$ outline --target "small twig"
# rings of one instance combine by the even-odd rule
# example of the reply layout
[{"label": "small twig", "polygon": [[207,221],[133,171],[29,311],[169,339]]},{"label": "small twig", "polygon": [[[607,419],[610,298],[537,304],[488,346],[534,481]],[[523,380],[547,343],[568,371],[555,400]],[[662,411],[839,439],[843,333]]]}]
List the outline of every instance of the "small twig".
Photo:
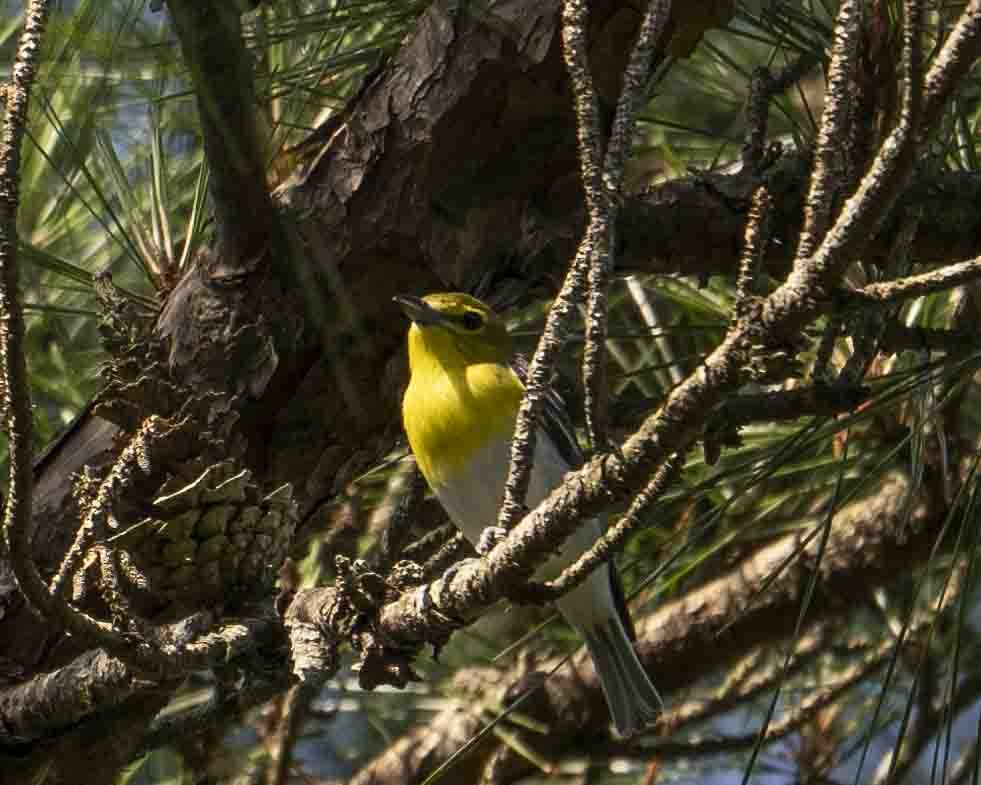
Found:
[{"label": "small twig", "polygon": [[607,195],[617,204],[622,188],[624,166],[632,141],[637,110],[644,95],[657,47],[671,14],[671,0],[651,0],[649,4],[623,76],[623,84],[617,106],[607,152],[604,160],[603,179]]},{"label": "small twig", "polygon": [[421,571],[427,580],[431,580],[440,574],[454,562],[462,551],[472,551],[473,547],[460,531],[456,531],[424,564]]},{"label": "small twig", "polygon": [[[523,516],[535,445],[535,428],[554,361],[561,347],[563,335],[577,303],[586,289],[590,266],[595,250],[604,241],[591,209],[589,223],[559,293],[548,314],[543,332],[528,368],[523,399],[517,416],[504,497],[498,519],[499,527],[510,529]],[[564,52],[575,92],[581,155],[582,181],[587,195],[603,195],[600,164],[600,149],[592,140],[599,140],[598,110],[585,53],[585,3],[580,0],[571,0],[564,6],[563,23]],[[643,24],[649,33],[637,42],[648,46],[655,29],[663,26],[667,19],[654,18],[658,12],[669,5],[659,0],[651,6]],[[626,101],[620,101],[624,108],[617,137],[629,140],[634,111]],[[611,171],[616,171],[619,156],[625,155],[624,141],[612,146]],[[636,92],[627,92],[626,100],[636,101]],[[644,62],[638,59],[638,70]],[[586,409],[589,413],[592,407],[587,404]]]},{"label": "small twig", "polygon": [[5,111],[0,138],[0,346],[3,358],[2,406],[7,416],[10,462],[10,482],[6,500],[5,530],[14,570],[19,582],[33,570],[37,574],[30,555],[29,529],[32,505],[32,448],[33,430],[31,396],[26,366],[23,311],[18,297],[17,220],[19,201],[20,148],[26,128],[30,93],[37,73],[41,42],[50,4],[47,0],[32,0],[24,12],[24,23],[5,96]]},{"label": "small twig", "polygon": [[[810,693],[797,706],[767,728],[763,742],[768,743],[787,736],[808,722],[825,708],[833,703],[884,665],[891,655],[893,641],[887,640],[860,662],[847,669],[833,681]],[[675,757],[685,755],[704,755],[752,747],[758,742],[758,732],[753,732],[736,736],[720,737],[698,737],[685,740],[668,739],[655,741],[653,747],[659,754]],[[670,716],[666,714],[664,722],[670,722]]]},{"label": "small twig", "polygon": [[903,90],[903,104],[902,113],[914,132],[921,120],[924,89],[922,67],[922,42],[923,4],[922,0],[903,0],[901,79]]},{"label": "small twig", "polygon": [[848,124],[848,81],[854,65],[861,28],[862,3],[858,0],[843,0],[839,8],[835,26],[834,41],[825,94],[825,102],[809,190],[805,204],[805,224],[798,240],[797,262],[812,256],[829,225],[834,191],[834,176],[839,143]]},{"label": "small twig", "polygon": [[516,419],[515,432],[511,444],[509,471],[505,486],[504,498],[499,512],[498,525],[508,530],[523,517],[525,510],[524,500],[527,494],[536,442],[536,425],[550,380],[551,369],[562,345],[564,336],[577,302],[585,291],[588,254],[591,242],[584,236],[562,287],[548,313],[541,337],[528,369],[524,384],[525,390]]},{"label": "small twig", "polygon": [[402,558],[420,563],[428,559],[449,541],[455,538],[460,532],[453,523],[444,523],[405,547],[402,553]]},{"label": "small twig", "polygon": [[284,699],[279,718],[278,727],[274,736],[271,754],[273,765],[267,776],[268,785],[285,785],[293,760],[293,750],[304,721],[311,701],[316,697],[318,690],[307,684],[300,683],[291,687]]},{"label": "small twig", "polygon": [[582,362],[587,436],[592,450],[605,448],[605,427],[603,419],[605,400],[606,285],[609,269],[612,237],[606,220],[610,211],[610,195],[604,192],[603,171],[603,141],[600,125],[598,101],[587,56],[586,30],[588,23],[588,8],[585,0],[566,0],[563,10],[562,25],[563,52],[574,96],[581,180],[584,190],[589,224],[583,238],[589,245],[585,254],[588,263],[585,338]]},{"label": "small twig", "polygon": [[950,96],[981,54],[981,0],[971,0],[961,15],[925,77],[923,86],[922,123],[924,130],[932,126],[937,120]]},{"label": "small twig", "polygon": [[765,159],[765,144],[768,132],[769,108],[774,96],[782,92],[800,80],[815,65],[815,57],[810,53],[804,53],[774,74],[764,66],[755,70],[750,80],[749,91],[745,110],[747,130],[741,154],[743,166],[755,172],[759,171]]},{"label": "small twig", "polygon": [[[503,502],[499,511],[498,526],[508,530],[522,517],[534,457],[537,420],[550,379],[550,372],[576,304],[586,289],[590,260],[598,239],[594,230],[591,214],[589,225],[581,241],[561,289],[548,313],[540,340],[530,363],[525,381],[525,392],[517,415]],[[598,143],[600,136],[598,106],[586,58],[585,33],[586,4],[580,0],[570,0],[563,8],[563,49],[574,90],[582,180],[587,199],[594,198],[602,193],[600,149]]]},{"label": "small twig", "polygon": [[104,538],[108,532],[108,519],[113,501],[120,490],[130,484],[135,469],[145,470],[154,439],[170,431],[172,427],[160,418],[154,415],[133,436],[120,454],[107,477],[101,484],[85,515],[83,522],[76,533],[75,540],[65,555],[57,572],[49,583],[48,590],[53,595],[61,595],[88,549],[97,538]]},{"label": "small twig", "polygon": [[608,395],[605,358],[607,334],[607,292],[612,271],[616,244],[615,228],[622,196],[623,170],[632,139],[636,112],[644,92],[659,39],[670,15],[671,0],[651,0],[623,76],[623,85],[616,109],[610,140],[603,162],[600,187],[594,190],[592,167],[601,155],[601,139],[596,131],[598,127],[597,100],[591,79],[584,45],[586,14],[581,0],[567,0],[564,32],[570,76],[577,95],[576,101],[580,132],[580,157],[591,229],[586,235],[597,238],[590,255],[585,340],[582,362],[587,436],[592,451],[608,449],[609,443],[608,426]]},{"label": "small twig", "polygon": [[736,301],[733,312],[737,318],[745,318],[748,314],[748,308],[751,298],[757,295],[757,281],[770,235],[770,217],[773,207],[772,200],[765,184],[761,184],[754,192],[746,224],[743,249],[740,261],[736,287]]},{"label": "small twig", "polygon": [[535,447],[537,421],[550,381],[551,369],[563,343],[564,336],[577,302],[585,290],[589,243],[588,238],[584,237],[559,293],[549,310],[540,340],[530,363],[524,383],[524,394],[516,417],[515,432],[511,444],[508,473],[504,495],[498,518],[498,526],[508,530],[523,517],[525,510],[524,502],[529,484]]},{"label": "small twig", "polygon": [[19,198],[20,150],[26,127],[30,94],[37,72],[41,44],[50,4],[45,0],[31,0],[24,13],[24,27],[19,40],[9,83],[6,90],[5,114],[0,132],[0,350],[4,359],[3,407],[7,414],[10,481],[6,498],[4,529],[11,567],[22,592],[36,608],[35,598],[48,595],[33,559],[31,545],[33,424],[30,386],[28,380],[24,342],[25,326],[18,290],[17,225]]},{"label": "small twig", "polygon": [[947,290],[971,281],[981,278],[981,256],[974,259],[951,265],[924,273],[896,280],[869,284],[859,289],[846,291],[841,295],[847,303],[854,302],[859,305],[883,305],[896,303],[900,301]]}]

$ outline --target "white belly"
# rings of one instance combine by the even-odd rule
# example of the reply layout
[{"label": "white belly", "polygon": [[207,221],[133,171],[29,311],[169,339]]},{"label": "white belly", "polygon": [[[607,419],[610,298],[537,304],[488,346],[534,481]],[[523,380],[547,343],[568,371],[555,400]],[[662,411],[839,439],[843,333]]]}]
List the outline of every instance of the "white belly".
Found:
[{"label": "white belly", "polygon": [[[443,485],[432,488],[451,519],[472,543],[477,543],[485,527],[496,524],[498,512],[503,498],[510,453],[510,440],[499,439],[484,447],[474,456],[468,469],[460,476],[455,476],[451,486]],[[603,565],[578,587],[561,598],[556,604],[568,621],[581,630],[586,629],[616,613],[611,591],[608,565]],[[526,500],[529,509],[533,509],[562,483],[568,467],[549,439],[541,433],[536,441],[535,459]],[[591,518],[578,527],[566,541],[558,554],[535,574],[539,577],[552,577],[577,559],[600,535],[602,530],[597,519]]]}]

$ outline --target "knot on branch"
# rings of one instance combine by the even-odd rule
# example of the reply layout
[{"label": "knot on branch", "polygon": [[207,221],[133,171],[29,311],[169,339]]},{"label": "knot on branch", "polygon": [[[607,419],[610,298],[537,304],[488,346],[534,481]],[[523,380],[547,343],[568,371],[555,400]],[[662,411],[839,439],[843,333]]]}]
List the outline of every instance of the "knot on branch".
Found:
[{"label": "knot on branch", "polygon": [[[382,633],[377,624],[379,612],[383,604],[396,600],[402,587],[398,587],[370,569],[367,563],[361,560],[353,561],[339,555],[335,561],[338,573],[338,587],[350,606],[350,612],[341,622],[353,649],[359,656],[359,662],[353,667],[359,676],[359,685],[367,690],[385,684],[401,688],[411,682],[420,680],[410,665],[420,646],[397,642]],[[397,579],[400,583],[420,577],[402,561],[397,572]],[[334,620],[342,620],[338,614]]]},{"label": "knot on branch", "polygon": [[427,576],[427,572],[423,566],[413,561],[405,560],[401,560],[393,566],[388,579],[389,583],[397,590],[401,592],[423,584],[426,580]]},{"label": "knot on branch", "polygon": [[355,610],[362,613],[372,613],[378,609],[390,593],[388,585],[382,576],[370,569],[368,564],[363,560],[357,560],[353,561],[344,555],[336,555],[334,564],[338,574],[338,587],[346,594]]},{"label": "knot on branch", "polygon": [[[410,665],[425,641],[411,636],[404,640],[395,640],[383,632],[379,619],[382,607],[398,599],[403,591],[419,583],[423,576],[422,567],[408,562],[398,562],[387,579],[369,568],[366,562],[337,555],[335,561],[338,577],[334,586],[307,590],[298,593],[286,615],[286,625],[289,632],[294,674],[304,681],[322,682],[336,671],[340,646],[347,642],[359,658],[353,669],[358,673],[360,686],[367,690],[385,684],[401,688],[410,682],[420,680]],[[437,649],[445,643],[451,629],[428,634],[429,641]]]}]

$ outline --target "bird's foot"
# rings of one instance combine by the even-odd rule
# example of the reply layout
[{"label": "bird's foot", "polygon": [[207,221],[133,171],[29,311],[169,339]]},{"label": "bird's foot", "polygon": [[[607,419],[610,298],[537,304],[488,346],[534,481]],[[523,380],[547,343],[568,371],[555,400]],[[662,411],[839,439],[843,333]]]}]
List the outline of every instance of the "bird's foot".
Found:
[{"label": "bird's foot", "polygon": [[497,525],[492,525],[484,528],[475,546],[477,553],[481,556],[486,556],[501,542],[506,538],[508,533],[506,529]]}]

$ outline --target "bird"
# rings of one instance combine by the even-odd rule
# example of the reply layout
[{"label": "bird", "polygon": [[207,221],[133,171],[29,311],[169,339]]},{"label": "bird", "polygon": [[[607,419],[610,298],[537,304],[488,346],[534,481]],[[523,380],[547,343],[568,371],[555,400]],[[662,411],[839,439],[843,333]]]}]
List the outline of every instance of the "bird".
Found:
[{"label": "bird", "polygon": [[[489,526],[494,528],[503,498],[516,419],[524,391],[525,363],[513,353],[512,340],[502,319],[485,303],[465,293],[445,292],[422,296],[400,295],[393,298],[411,322],[407,336],[410,378],[401,403],[404,428],[419,470],[454,524],[476,546]],[[649,726],[661,712],[664,704],[633,649],[634,631],[614,565],[607,561],[596,568],[581,584],[555,601],[560,613],[584,639],[619,736],[629,737]],[[533,509],[562,483],[567,472],[582,465],[582,455],[566,407],[557,393],[549,388],[537,427],[534,460],[525,505]],[[599,518],[590,518],[580,526],[545,568],[552,574],[575,561],[603,532]]]}]

